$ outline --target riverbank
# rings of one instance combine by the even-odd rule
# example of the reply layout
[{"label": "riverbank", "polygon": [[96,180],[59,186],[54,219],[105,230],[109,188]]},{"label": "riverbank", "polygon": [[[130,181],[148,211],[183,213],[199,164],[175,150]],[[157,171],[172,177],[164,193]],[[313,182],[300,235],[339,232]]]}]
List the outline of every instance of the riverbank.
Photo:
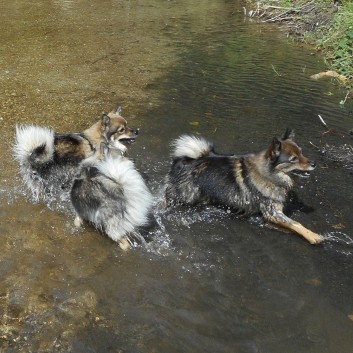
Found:
[{"label": "riverbank", "polygon": [[313,79],[318,79],[326,76],[335,77],[343,86],[347,88],[347,94],[346,99],[353,97],[353,2],[349,0],[333,1],[335,0],[321,0],[317,1],[309,0],[262,0],[258,1],[250,0],[245,1],[244,11],[247,16],[259,18],[259,21],[279,24],[286,34],[295,40],[309,43],[323,53],[328,68],[327,72],[314,76]]},{"label": "riverbank", "polygon": [[[341,100],[340,104],[344,105],[348,99],[353,99],[353,2],[349,0],[336,1],[332,0],[261,0],[257,1],[247,0],[245,3],[244,12],[246,16],[257,18],[259,21],[278,24],[288,37],[296,41],[305,42],[311,45],[324,56],[327,66],[327,70],[311,76],[312,79],[321,79],[325,77],[332,77],[347,90],[345,97]],[[334,141],[326,143],[318,148],[326,159],[336,162],[342,167],[353,172],[353,147],[346,139],[345,143],[338,143]],[[338,132],[330,129],[320,116],[322,122],[326,129],[324,134],[345,137],[352,136],[352,131],[346,132]]]}]

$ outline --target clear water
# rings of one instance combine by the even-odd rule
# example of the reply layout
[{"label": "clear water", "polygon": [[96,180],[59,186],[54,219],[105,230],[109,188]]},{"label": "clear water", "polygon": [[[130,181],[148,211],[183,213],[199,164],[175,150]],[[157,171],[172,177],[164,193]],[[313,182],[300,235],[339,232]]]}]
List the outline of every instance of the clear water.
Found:
[{"label": "clear water", "polygon": [[[0,234],[0,352],[130,352],[351,353],[353,348],[352,321],[353,262],[352,175],[336,164],[327,162],[313,145],[351,142],[338,136],[324,136],[318,118],[319,113],[332,128],[345,131],[352,128],[353,109],[350,101],[343,107],[338,104],[345,94],[331,81],[311,81],[309,76],[325,69],[322,58],[312,53],[310,48],[290,43],[276,27],[244,18],[241,1],[97,1],[83,2],[59,0],[47,2],[0,0],[0,119],[4,151],[0,156]],[[87,226],[79,231],[74,229],[72,212],[66,199],[48,205],[31,202],[23,188],[11,151],[16,123],[32,123],[54,127],[57,132],[80,131],[93,124],[103,111],[109,111],[119,102],[130,125],[142,129],[138,141],[129,150],[154,193],[156,226],[152,232],[153,241],[124,254],[117,245]],[[225,210],[209,207],[162,209],[163,181],[170,165],[169,142],[182,133],[197,133],[214,140],[219,152],[250,152],[265,148],[274,136],[281,134],[287,126],[295,129],[298,143],[306,154],[319,165],[311,179],[296,186],[295,191],[305,206],[291,216],[327,238],[323,246],[313,247],[297,236],[265,226],[259,218],[240,219]]]}]

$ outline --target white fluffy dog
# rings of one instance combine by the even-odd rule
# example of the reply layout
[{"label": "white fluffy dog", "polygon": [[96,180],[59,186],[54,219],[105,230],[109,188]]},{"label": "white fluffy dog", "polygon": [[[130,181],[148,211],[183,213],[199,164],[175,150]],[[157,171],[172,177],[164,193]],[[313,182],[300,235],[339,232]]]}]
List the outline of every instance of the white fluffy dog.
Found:
[{"label": "white fluffy dog", "polygon": [[152,196],[144,180],[140,174],[135,168],[134,163],[129,159],[115,152],[102,143],[100,150],[93,155],[82,162],[80,171],[74,180],[71,192],[71,200],[77,214],[74,225],[79,226],[85,220],[91,223],[99,230],[106,234],[113,240],[119,243],[120,247],[125,250],[131,247],[131,241],[128,236],[135,232],[136,228],[147,224],[153,201]]}]

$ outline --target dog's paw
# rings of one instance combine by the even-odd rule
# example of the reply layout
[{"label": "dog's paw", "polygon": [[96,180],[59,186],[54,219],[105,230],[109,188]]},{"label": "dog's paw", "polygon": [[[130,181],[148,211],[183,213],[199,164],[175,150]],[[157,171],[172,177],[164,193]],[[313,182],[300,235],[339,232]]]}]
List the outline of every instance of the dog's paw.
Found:
[{"label": "dog's paw", "polygon": [[126,237],[118,241],[119,245],[119,246],[122,250],[126,251],[130,249],[131,249],[131,244],[127,238]]},{"label": "dog's paw", "polygon": [[313,233],[309,235],[311,236],[307,238],[310,243],[314,245],[319,244],[324,241],[323,237],[318,234],[311,232]]},{"label": "dog's paw", "polygon": [[74,225],[77,227],[81,227],[83,223],[83,221],[81,217],[80,216],[76,216],[75,220],[74,221]]}]

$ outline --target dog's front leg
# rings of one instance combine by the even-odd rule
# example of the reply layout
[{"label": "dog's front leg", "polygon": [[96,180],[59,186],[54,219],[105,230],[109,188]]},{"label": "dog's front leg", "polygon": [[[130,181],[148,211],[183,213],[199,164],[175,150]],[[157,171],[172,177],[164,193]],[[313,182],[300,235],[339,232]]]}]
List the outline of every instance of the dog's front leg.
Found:
[{"label": "dog's front leg", "polygon": [[83,223],[83,219],[78,215],[77,214],[74,221],[74,225],[77,227],[81,227]]},{"label": "dog's front leg", "polygon": [[272,207],[264,206],[265,210],[262,212],[265,219],[270,222],[287,229],[289,229],[297,233],[303,237],[312,244],[318,244],[322,242],[323,238],[318,234],[313,232],[305,227],[300,223],[291,219],[284,214],[281,208],[278,204],[277,207],[272,205]]}]

